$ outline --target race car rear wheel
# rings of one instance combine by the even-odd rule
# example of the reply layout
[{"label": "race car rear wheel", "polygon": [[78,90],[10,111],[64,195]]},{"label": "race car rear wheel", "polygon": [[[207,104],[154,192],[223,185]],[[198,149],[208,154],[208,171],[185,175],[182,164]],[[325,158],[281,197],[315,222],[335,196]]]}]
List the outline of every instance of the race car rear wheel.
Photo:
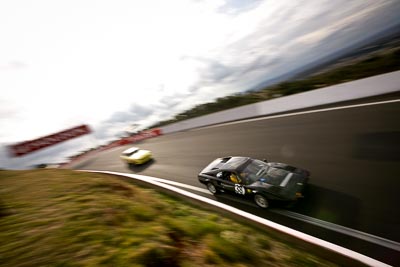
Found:
[{"label": "race car rear wheel", "polygon": [[254,200],[257,205],[262,208],[268,208],[269,204],[268,199],[263,196],[259,194],[257,194],[254,196]]},{"label": "race car rear wheel", "polygon": [[207,188],[212,194],[216,194],[218,193],[218,189],[210,182],[208,183],[207,184]]}]

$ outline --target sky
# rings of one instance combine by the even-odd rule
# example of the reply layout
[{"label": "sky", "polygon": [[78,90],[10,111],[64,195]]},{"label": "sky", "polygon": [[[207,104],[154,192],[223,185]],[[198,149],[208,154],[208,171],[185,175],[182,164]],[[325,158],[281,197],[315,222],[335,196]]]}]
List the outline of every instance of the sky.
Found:
[{"label": "sky", "polygon": [[[199,104],[212,101],[217,98],[251,89],[258,84],[298,69],[400,23],[400,1],[378,0],[282,0],[278,1],[242,0],[176,0],[172,1],[154,0],[139,1],[121,0],[108,1],[104,0],[1,0],[0,8],[0,168],[26,168],[34,164],[62,162],[68,157],[88,148],[101,145],[115,138],[132,125],[144,128],[158,121],[169,119],[178,113]],[[7,152],[7,145],[34,139],[77,126],[83,124],[89,125],[94,133],[18,158],[10,158]]]}]

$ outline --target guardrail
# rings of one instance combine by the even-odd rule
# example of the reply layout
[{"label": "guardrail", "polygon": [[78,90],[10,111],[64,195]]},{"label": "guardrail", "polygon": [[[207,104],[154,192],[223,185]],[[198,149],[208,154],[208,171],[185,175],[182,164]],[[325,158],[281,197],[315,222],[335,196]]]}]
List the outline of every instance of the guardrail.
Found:
[{"label": "guardrail", "polygon": [[400,71],[388,73],[327,87],[271,100],[264,101],[206,115],[174,123],[161,127],[162,133],[166,134],[221,123],[238,120],[296,110],[357,99],[396,92],[400,91]]}]

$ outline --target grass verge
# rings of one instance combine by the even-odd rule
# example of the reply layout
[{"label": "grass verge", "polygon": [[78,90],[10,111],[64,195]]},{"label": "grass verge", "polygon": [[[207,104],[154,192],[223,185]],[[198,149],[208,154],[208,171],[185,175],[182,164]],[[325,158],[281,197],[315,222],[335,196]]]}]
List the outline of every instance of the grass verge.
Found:
[{"label": "grass verge", "polygon": [[300,249],[289,246],[264,233],[238,223],[221,215],[204,211],[150,189],[143,188],[107,175],[76,172],[68,170],[33,170],[29,171],[0,171],[0,266],[336,266],[336,265]]}]

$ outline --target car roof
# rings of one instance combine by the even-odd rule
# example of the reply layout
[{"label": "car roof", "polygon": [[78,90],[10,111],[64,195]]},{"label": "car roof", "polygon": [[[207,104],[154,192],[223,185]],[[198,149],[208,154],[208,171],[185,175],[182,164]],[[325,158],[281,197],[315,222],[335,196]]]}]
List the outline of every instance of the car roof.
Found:
[{"label": "car roof", "polygon": [[238,169],[251,158],[247,157],[233,156],[235,157],[230,157],[218,158],[216,159],[207,166],[202,172],[202,173],[217,170],[221,170],[234,171]]},{"label": "car roof", "polygon": [[139,148],[137,147],[132,147],[130,148],[129,148],[123,151],[122,154],[129,154],[137,150],[139,150]]}]

